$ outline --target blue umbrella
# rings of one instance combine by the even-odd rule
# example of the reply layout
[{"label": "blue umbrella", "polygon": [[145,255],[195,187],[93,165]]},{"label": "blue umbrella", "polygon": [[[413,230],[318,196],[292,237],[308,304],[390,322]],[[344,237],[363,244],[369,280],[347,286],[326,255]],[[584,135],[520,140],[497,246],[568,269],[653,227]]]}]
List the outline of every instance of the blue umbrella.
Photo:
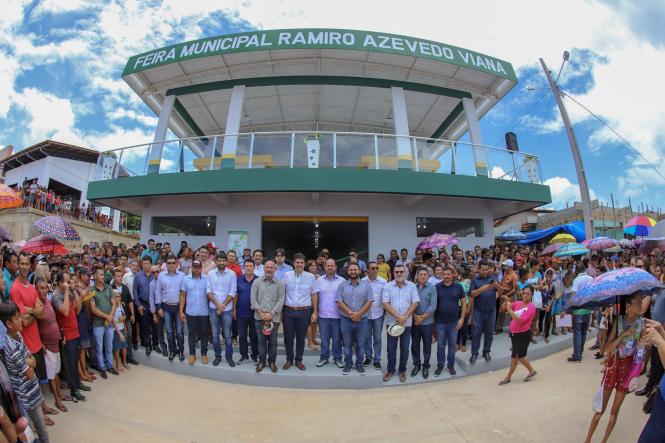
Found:
[{"label": "blue umbrella", "polygon": [[510,230],[505,231],[495,238],[498,240],[501,241],[518,241],[524,239],[527,235],[523,233],[513,229],[508,229]]},{"label": "blue umbrella", "polygon": [[629,235],[638,236],[644,237],[649,235],[649,227],[642,225],[631,225],[633,226],[625,227],[624,229],[624,233]]},{"label": "blue umbrella", "polygon": [[649,273],[640,268],[622,268],[604,273],[594,279],[588,284],[577,291],[572,298],[569,299],[564,309],[577,306],[591,306],[605,303],[611,304],[620,296],[638,291],[644,291],[646,294],[664,287],[665,286]]},{"label": "blue umbrella", "polygon": [[582,244],[574,243],[567,243],[560,247],[553,257],[568,257],[586,254],[590,252],[588,248]]}]

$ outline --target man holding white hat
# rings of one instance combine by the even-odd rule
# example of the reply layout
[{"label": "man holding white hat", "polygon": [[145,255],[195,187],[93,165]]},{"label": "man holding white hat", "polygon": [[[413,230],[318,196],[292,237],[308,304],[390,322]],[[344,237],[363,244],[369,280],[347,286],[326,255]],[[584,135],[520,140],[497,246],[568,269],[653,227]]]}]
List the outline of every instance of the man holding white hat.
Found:
[{"label": "man holding white hat", "polygon": [[382,293],[383,303],[386,314],[386,323],[388,332],[387,343],[388,369],[383,378],[383,382],[388,382],[394,374],[396,365],[396,355],[398,340],[400,347],[399,376],[401,382],[405,383],[411,333],[412,316],[420,301],[416,285],[406,279],[406,267],[401,264],[396,264],[394,270],[395,279],[385,285]]}]

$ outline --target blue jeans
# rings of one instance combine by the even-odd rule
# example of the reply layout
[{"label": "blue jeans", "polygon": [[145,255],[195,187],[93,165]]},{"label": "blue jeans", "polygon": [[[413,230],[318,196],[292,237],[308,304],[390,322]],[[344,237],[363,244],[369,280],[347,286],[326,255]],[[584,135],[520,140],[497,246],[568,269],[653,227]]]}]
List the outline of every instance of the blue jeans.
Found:
[{"label": "blue jeans", "polygon": [[429,324],[427,325],[413,325],[411,331],[411,350],[414,366],[421,366],[421,343],[422,341],[423,354],[422,365],[425,369],[430,367],[430,362],[432,342],[432,332],[435,324]]},{"label": "blue jeans", "polygon": [[480,311],[474,310],[472,320],[473,318],[472,337],[472,348],[471,352],[472,356],[478,356],[480,345],[481,334],[484,334],[483,347],[483,354],[489,353],[491,349],[496,320],[496,315],[495,311]]},{"label": "blue jeans", "polygon": [[162,308],[164,312],[164,321],[168,342],[169,352],[177,354],[184,351],[184,338],[183,325],[179,315],[179,309],[178,305],[170,305],[162,303]]},{"label": "blue jeans", "polygon": [[371,359],[376,363],[380,363],[381,359],[382,332],[384,317],[383,315],[376,319],[370,319],[365,345],[365,357]]},{"label": "blue jeans", "polygon": [[311,309],[301,309],[297,310],[284,308],[284,317],[283,321],[284,339],[286,354],[286,360],[293,363],[294,359],[294,339],[295,341],[295,361],[302,361],[307,330],[311,321]]},{"label": "blue jeans", "polygon": [[255,325],[253,318],[246,318],[238,317],[236,321],[238,334],[239,350],[241,358],[249,358],[249,351],[248,334],[251,344],[251,355],[252,359],[256,359],[258,355],[258,338]]},{"label": "blue jeans", "polygon": [[455,356],[457,341],[457,334],[456,323],[436,323],[437,337],[437,367],[442,368],[446,362],[446,345],[448,349],[447,362],[447,367],[453,367],[455,362]]},{"label": "blue jeans", "polygon": [[221,351],[220,328],[224,337],[225,351],[225,358],[232,358],[233,352],[232,324],[233,318],[232,310],[225,311],[221,315],[217,313],[216,309],[212,308],[209,308],[209,314],[213,337],[212,338],[215,357],[221,357]]},{"label": "blue jeans", "polygon": [[97,326],[93,328],[93,333],[95,337],[96,348],[99,370],[107,370],[113,368],[113,346],[114,328],[111,326],[106,327],[102,326]]},{"label": "blue jeans", "polygon": [[401,373],[406,371],[407,367],[411,334],[411,326],[405,328],[404,333],[398,337],[394,337],[389,334],[387,336],[387,353],[388,363],[387,372],[394,373],[396,365],[396,355],[398,343],[399,342],[400,353],[399,364],[399,372]]},{"label": "blue jeans", "polygon": [[319,318],[318,321],[321,339],[321,347],[320,358],[326,360],[330,358],[331,341],[332,339],[332,352],[334,361],[341,360],[342,356],[341,355],[342,352],[340,342],[340,318]]},{"label": "blue jeans", "polygon": [[584,346],[589,325],[590,321],[590,314],[578,315],[573,314],[573,357],[577,359],[581,359],[583,354]]},{"label": "blue jeans", "polygon": [[369,327],[369,320],[363,317],[359,322],[355,322],[346,317],[341,317],[341,321],[340,326],[343,339],[343,343],[345,363],[346,366],[353,366],[353,347],[355,344],[356,352],[356,366],[362,366],[365,353],[365,345],[368,327]]}]

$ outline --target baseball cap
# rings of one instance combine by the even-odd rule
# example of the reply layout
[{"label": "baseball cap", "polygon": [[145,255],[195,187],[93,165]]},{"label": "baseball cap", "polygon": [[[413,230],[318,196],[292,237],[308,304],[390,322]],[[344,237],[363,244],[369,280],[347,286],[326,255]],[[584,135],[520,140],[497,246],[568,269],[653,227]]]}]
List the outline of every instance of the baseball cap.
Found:
[{"label": "baseball cap", "polygon": [[202,266],[202,264],[200,260],[195,260],[192,262],[192,266]]},{"label": "baseball cap", "polygon": [[218,248],[215,244],[214,242],[208,242],[206,246],[209,249],[218,249]]},{"label": "baseball cap", "polygon": [[509,259],[508,259],[503,262],[502,261],[502,266],[505,266],[514,267],[514,263],[513,260]]}]

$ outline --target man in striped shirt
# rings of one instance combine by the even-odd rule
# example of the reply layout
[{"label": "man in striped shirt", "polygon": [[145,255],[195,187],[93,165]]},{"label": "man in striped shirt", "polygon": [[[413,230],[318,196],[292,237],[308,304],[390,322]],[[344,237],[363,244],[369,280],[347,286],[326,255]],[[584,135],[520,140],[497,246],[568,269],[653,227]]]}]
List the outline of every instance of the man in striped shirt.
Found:
[{"label": "man in striped shirt", "polygon": [[405,331],[399,337],[394,337],[388,334],[387,341],[388,368],[383,378],[384,382],[388,382],[394,374],[396,365],[396,355],[398,340],[400,347],[399,374],[400,382],[406,382],[406,371],[409,353],[412,321],[412,316],[420,301],[417,289],[414,283],[406,280],[407,270],[403,264],[396,264],[394,272],[395,279],[385,285],[382,294],[383,304],[386,315],[386,324],[389,329],[394,323],[405,327]]}]

